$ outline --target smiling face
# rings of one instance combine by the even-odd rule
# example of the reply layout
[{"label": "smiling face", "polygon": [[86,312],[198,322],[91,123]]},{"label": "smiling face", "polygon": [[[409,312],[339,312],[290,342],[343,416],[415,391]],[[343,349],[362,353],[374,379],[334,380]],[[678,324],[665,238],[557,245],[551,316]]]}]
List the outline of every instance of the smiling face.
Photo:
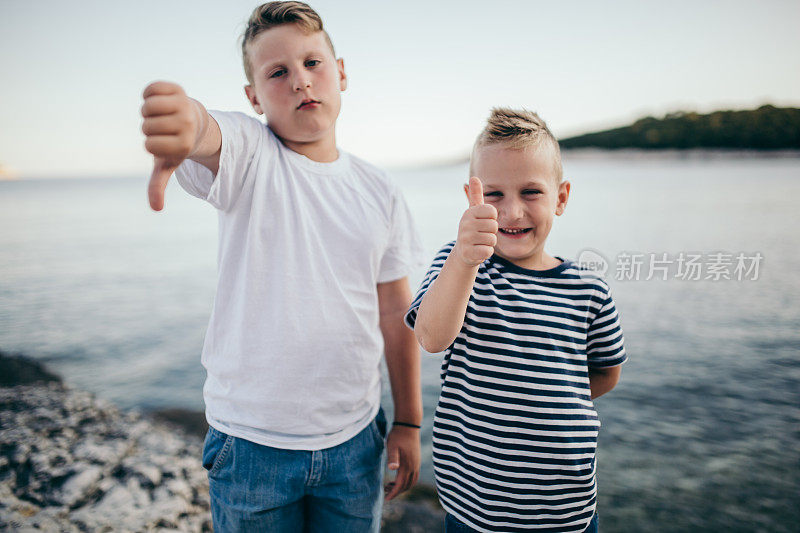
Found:
[{"label": "smiling face", "polygon": [[544,246],[555,217],[562,214],[568,201],[570,185],[566,180],[559,183],[556,176],[552,150],[546,143],[540,147],[532,146],[521,149],[515,149],[501,143],[480,146],[475,149],[472,164],[473,174],[479,178],[483,184],[484,202],[497,208],[499,229],[494,253],[521,267],[536,270],[542,270],[556,267],[560,261],[544,253]]},{"label": "smiling face", "polygon": [[248,56],[251,68],[253,83],[245,87],[246,94],[256,112],[265,115],[270,128],[289,148],[308,155],[302,146],[310,144],[335,149],[335,123],[341,107],[341,93],[346,87],[346,78],[342,59],[335,58],[323,31],[307,33],[295,24],[284,24],[261,32],[248,46]]}]

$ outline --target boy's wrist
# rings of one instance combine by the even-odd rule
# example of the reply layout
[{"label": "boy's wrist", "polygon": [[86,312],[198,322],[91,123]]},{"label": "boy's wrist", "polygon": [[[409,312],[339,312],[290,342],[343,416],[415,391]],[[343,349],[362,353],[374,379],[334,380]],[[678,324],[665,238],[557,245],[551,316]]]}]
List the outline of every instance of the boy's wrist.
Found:
[{"label": "boy's wrist", "polygon": [[202,144],[208,125],[208,114],[204,106],[198,101],[192,98],[189,98],[191,104],[193,108],[197,123],[196,122],[194,144],[191,153],[186,157],[190,158],[196,155],[200,151]]},{"label": "boy's wrist", "polygon": [[398,426],[411,428],[420,429],[422,425],[407,422],[399,421],[394,421],[392,424],[393,427]]},{"label": "boy's wrist", "polygon": [[452,251],[451,255],[455,255],[458,260],[457,264],[467,270],[472,270],[477,271],[481,263],[473,263],[465,259],[462,254],[462,245],[457,241]]}]

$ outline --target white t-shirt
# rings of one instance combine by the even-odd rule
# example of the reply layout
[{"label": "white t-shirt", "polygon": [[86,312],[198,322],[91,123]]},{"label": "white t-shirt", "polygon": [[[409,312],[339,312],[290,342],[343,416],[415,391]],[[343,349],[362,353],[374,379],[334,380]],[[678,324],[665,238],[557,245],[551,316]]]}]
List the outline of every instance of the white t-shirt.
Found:
[{"label": "white t-shirt", "polygon": [[384,343],[380,332],[376,284],[404,278],[419,262],[422,248],[407,206],[399,190],[382,170],[340,150],[338,159],[330,163],[315,162],[285,147],[265,124],[242,113],[210,112],[222,130],[220,165],[216,178],[204,167],[187,159],[174,174],[183,188],[192,195],[205,199],[219,210],[218,287],[201,357],[208,374],[204,388],[207,421],[218,430],[261,444],[288,449],[320,450],[343,443],[366,427],[378,411],[380,400],[380,364]]}]

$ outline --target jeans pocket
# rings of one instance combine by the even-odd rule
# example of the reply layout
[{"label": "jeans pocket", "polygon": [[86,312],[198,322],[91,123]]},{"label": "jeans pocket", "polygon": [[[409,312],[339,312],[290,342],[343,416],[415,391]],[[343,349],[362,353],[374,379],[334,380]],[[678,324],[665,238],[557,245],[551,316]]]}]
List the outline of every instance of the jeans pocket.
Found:
[{"label": "jeans pocket", "polygon": [[234,437],[226,434],[210,427],[207,433],[202,454],[202,463],[204,468],[211,474],[217,472],[221,467],[229,453],[233,445]]},{"label": "jeans pocket", "polygon": [[374,438],[375,443],[379,449],[383,449],[385,445],[386,431],[386,419],[382,408],[380,408],[377,415],[370,424],[369,428]]},{"label": "jeans pocket", "polygon": [[381,406],[374,420],[379,435],[382,440],[385,440],[387,433],[387,422],[384,411]]}]

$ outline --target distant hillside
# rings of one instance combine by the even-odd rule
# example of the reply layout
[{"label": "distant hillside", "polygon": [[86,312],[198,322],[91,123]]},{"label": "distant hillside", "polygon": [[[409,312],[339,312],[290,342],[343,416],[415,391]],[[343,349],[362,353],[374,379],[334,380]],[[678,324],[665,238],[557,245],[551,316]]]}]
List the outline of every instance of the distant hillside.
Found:
[{"label": "distant hillside", "polygon": [[790,149],[800,149],[800,108],[777,108],[771,105],[765,105],[755,110],[737,111],[718,111],[708,114],[700,114],[692,112],[679,112],[667,114],[663,119],[648,117],[639,120],[629,126],[577,136],[560,140],[561,148],[578,148],[591,147],[611,149],[620,148],[665,149],[717,148],[767,150]]}]

